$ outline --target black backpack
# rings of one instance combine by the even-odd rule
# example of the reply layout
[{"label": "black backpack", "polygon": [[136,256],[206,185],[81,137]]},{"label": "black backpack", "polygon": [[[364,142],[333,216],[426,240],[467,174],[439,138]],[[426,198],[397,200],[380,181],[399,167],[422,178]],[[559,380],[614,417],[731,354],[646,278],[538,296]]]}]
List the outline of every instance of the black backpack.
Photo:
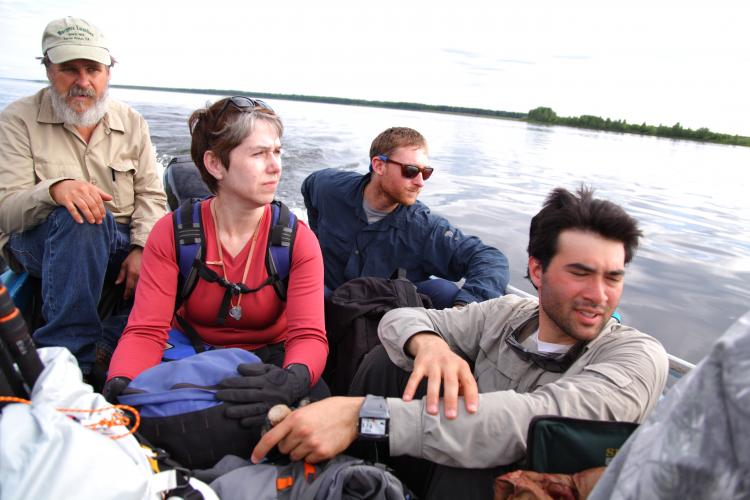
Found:
[{"label": "black backpack", "polygon": [[193,198],[204,198],[210,196],[211,192],[203,180],[199,171],[189,155],[179,155],[171,159],[164,171],[163,176],[163,183],[168,203],[170,210],[175,210],[187,200]]},{"label": "black backpack", "polygon": [[325,300],[325,311],[326,325],[329,347],[329,354],[323,376],[333,395],[346,394],[352,379],[364,357],[369,351],[380,344],[377,332],[379,321],[386,312],[392,309],[402,307],[419,307],[432,308],[432,302],[428,296],[418,293],[415,285],[406,278],[404,270],[398,270],[394,278],[363,277],[350,280],[339,287]]}]

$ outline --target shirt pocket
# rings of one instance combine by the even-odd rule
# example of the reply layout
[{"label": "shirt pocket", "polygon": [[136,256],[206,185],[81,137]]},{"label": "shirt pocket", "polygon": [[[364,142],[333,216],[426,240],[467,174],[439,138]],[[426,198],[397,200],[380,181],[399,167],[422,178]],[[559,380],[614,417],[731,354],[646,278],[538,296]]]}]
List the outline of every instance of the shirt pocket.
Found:
[{"label": "shirt pocket", "polygon": [[515,389],[513,378],[504,372],[501,368],[485,362],[475,364],[475,376],[480,392],[487,392],[505,390],[511,390]]},{"label": "shirt pocket", "polygon": [[499,380],[508,380],[500,390],[512,390],[519,393],[525,393],[532,392],[542,386],[555,381],[561,377],[562,373],[548,372],[540,368],[530,361],[522,361],[513,353],[505,350],[505,357],[496,364],[496,369],[501,377]]},{"label": "shirt pocket", "polygon": [[57,179],[61,178],[81,180],[85,180],[80,164],[74,163],[63,163],[40,160],[35,160],[34,167],[35,174],[39,182],[53,179]]},{"label": "shirt pocket", "polygon": [[135,194],[134,191],[134,179],[136,171],[135,163],[131,160],[120,160],[109,165],[113,200],[119,213],[114,215],[125,215],[130,216],[134,209]]}]

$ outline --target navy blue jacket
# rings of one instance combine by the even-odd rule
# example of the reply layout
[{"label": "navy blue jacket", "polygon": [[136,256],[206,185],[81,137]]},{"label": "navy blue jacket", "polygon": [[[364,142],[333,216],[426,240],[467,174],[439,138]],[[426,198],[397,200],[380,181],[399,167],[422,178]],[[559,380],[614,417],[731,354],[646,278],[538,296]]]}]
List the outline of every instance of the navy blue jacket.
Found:
[{"label": "navy blue jacket", "polygon": [[502,252],[485,244],[477,237],[465,235],[442,217],[431,214],[427,206],[418,201],[412,206],[401,206],[376,223],[368,224],[363,205],[363,190],[372,175],[334,169],[325,169],[310,174],[303,183],[302,189],[309,225],[318,237],[324,259],[326,287],[332,290],[354,278],[368,276],[389,278],[398,267],[406,269],[408,278],[415,283],[433,276],[455,281],[465,278],[465,282],[455,300],[468,303],[497,297],[503,295],[509,279],[508,260]]}]

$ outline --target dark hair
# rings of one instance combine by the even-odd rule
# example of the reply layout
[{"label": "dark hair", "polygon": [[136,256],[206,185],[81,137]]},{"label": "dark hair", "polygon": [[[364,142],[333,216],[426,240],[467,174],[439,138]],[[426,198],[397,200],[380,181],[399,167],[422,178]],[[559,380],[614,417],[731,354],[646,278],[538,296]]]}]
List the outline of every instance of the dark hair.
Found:
[{"label": "dark hair", "polygon": [[593,189],[582,186],[577,190],[577,196],[563,188],[556,188],[547,197],[543,207],[531,220],[529,235],[528,255],[539,260],[544,272],[556,253],[559,234],[564,230],[573,229],[596,233],[606,239],[623,242],[625,252],[625,264],[629,263],[633,257],[642,233],[635,219],[629,215],[618,205],[609,201],[593,198]]},{"label": "dark hair", "polygon": [[390,155],[396,148],[412,146],[427,149],[427,143],[425,138],[417,131],[413,129],[405,127],[391,127],[378,135],[371,144],[369,160],[378,155]]},{"label": "dark hair", "polygon": [[202,178],[212,193],[216,194],[218,189],[218,180],[207,171],[204,161],[204,153],[210,150],[217,156],[225,168],[229,169],[229,155],[245,138],[253,132],[256,120],[266,121],[276,128],[279,138],[283,133],[283,125],[279,116],[270,108],[256,107],[239,109],[234,106],[225,104],[228,98],[224,98],[209,106],[194,111],[188,121],[189,128],[191,135],[191,157],[200,172]]}]

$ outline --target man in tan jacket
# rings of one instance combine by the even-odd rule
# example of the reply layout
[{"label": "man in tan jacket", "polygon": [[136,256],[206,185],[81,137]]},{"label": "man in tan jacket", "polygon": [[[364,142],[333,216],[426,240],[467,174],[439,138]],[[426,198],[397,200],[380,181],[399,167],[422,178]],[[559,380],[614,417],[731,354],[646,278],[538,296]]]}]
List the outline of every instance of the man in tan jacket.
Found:
[{"label": "man in tan jacket", "polygon": [[[373,350],[365,358],[352,383],[350,392],[358,397],[329,398],[298,409],[265,435],[253,452],[253,461],[258,461],[275,445],[296,460],[321,461],[343,451],[356,440],[380,441],[399,477],[419,495],[428,498],[491,498],[492,479],[500,472],[497,467],[514,463],[525,455],[528,424],[536,415],[555,415],[585,419],[641,422],[656,404],[666,383],[669,359],[659,341],[612,318],[623,290],[625,267],[632,259],[641,233],[635,220],[614,203],[593,198],[591,190],[581,189],[576,195],[558,187],[548,197],[543,208],[531,221],[528,251],[528,276],[538,292],[539,300],[511,295],[467,305],[461,309],[400,308],[388,312],[379,323],[378,333],[386,352]],[[426,389],[418,387],[426,380]]]},{"label": "man in tan jacket", "polygon": [[33,333],[37,346],[65,346],[76,356],[85,375],[90,372],[97,350],[112,351],[117,338],[104,338],[97,308],[103,287],[110,283],[123,285],[123,299],[131,298],[139,274],[142,249],[153,225],[166,211],[166,199],[156,168],[156,160],[147,124],[138,113],[126,105],[108,98],[110,71],[114,64],[101,31],[84,20],[67,17],[48,23],[42,38],[42,59],[50,85],[35,94],[12,103],[0,114],[0,249],[11,268],[40,278],[42,285],[42,313],[45,324]]}]

